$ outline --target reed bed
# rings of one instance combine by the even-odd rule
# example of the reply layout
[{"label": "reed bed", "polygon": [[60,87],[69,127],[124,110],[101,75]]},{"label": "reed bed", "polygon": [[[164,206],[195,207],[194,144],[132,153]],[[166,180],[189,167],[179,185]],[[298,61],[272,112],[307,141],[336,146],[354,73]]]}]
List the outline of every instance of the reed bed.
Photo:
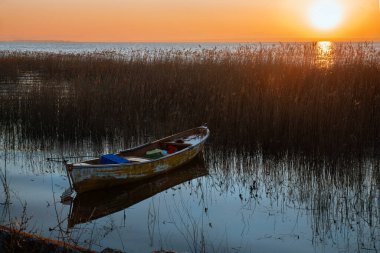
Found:
[{"label": "reed bed", "polygon": [[105,52],[74,54],[0,52],[0,127],[4,136],[14,141],[38,140],[45,145],[57,141],[81,142],[86,139],[97,141],[107,139],[114,140],[135,138],[149,134],[158,137],[207,122],[212,132],[211,142],[215,145],[274,153],[287,150],[328,154],[351,153],[379,154],[380,144],[380,54],[369,44],[335,44],[329,52],[321,53],[317,43],[283,44],[277,46],[243,46],[233,49],[161,50],[144,50],[121,54],[117,52]]}]

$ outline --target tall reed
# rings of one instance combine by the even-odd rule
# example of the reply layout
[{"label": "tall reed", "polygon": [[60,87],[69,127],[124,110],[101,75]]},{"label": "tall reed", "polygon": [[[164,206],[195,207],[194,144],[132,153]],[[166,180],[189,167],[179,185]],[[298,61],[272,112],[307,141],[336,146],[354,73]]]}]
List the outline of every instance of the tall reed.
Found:
[{"label": "tall reed", "polygon": [[379,153],[380,143],[380,56],[370,44],[337,44],[325,60],[329,61],[328,65],[322,65],[316,42],[303,44],[282,44],[276,47],[244,46],[234,49],[219,49],[135,51],[127,55],[122,55],[117,52],[105,52],[85,54],[22,53],[0,52],[0,125],[3,131],[17,135],[21,140],[36,139],[48,143],[52,141],[79,141],[89,138],[93,140],[123,138],[151,134],[157,137],[207,122],[212,131],[212,142],[217,145],[254,149],[258,147],[266,151],[293,150],[324,153],[359,152]]}]

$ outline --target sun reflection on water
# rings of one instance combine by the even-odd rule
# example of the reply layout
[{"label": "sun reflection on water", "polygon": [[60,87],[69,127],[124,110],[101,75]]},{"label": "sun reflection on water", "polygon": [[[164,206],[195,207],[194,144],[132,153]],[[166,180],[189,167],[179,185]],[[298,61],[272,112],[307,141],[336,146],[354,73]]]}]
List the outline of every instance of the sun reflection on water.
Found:
[{"label": "sun reflection on water", "polygon": [[323,68],[327,68],[331,67],[332,64],[333,66],[334,60],[333,55],[334,51],[333,49],[334,47],[332,42],[328,41],[318,41],[316,45],[316,62],[319,67]]},{"label": "sun reflection on water", "polygon": [[319,41],[318,43],[317,41],[317,46],[320,53],[320,54],[327,55],[325,54],[330,54],[331,52],[332,47],[332,43],[329,41]]}]

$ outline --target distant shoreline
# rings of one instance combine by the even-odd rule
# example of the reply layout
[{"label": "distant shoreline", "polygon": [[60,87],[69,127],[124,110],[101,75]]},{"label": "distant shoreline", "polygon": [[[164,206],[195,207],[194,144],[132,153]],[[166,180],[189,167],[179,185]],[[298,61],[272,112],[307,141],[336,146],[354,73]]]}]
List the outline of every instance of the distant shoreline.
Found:
[{"label": "distant shoreline", "polygon": [[0,40],[0,43],[83,43],[94,44],[92,43],[113,44],[137,44],[135,43],[144,44],[163,44],[161,43],[170,44],[235,44],[240,43],[245,44],[268,43],[309,43],[321,41],[330,41],[336,43],[360,43],[369,42],[380,43],[380,38],[375,39],[358,39],[338,40],[320,39],[300,40],[294,39],[296,40],[283,40],[253,41],[82,41],[60,40]]},{"label": "distant shoreline", "polygon": [[[231,49],[243,46],[274,46],[284,44],[304,44],[315,43],[318,41],[300,42],[83,42],[61,41],[0,41],[0,52],[3,51],[35,52],[60,53],[83,53],[107,51],[119,51],[142,50],[188,50],[211,49]],[[374,48],[380,51],[380,41],[348,41],[346,42],[332,42],[335,43],[350,43],[354,45],[358,44],[367,43],[372,44]]]}]

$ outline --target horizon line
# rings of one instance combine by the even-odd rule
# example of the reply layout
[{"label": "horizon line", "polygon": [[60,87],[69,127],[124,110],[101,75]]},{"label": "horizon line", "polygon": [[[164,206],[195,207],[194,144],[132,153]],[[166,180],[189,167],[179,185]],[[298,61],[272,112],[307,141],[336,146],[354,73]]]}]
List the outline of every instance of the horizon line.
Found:
[{"label": "horizon line", "polygon": [[169,44],[182,43],[187,43],[191,44],[198,43],[254,43],[305,43],[322,41],[339,42],[380,42],[380,38],[366,39],[359,38],[341,39],[336,39],[322,38],[318,39],[317,38],[313,39],[309,39],[279,40],[244,40],[238,41],[228,40],[224,41],[216,40],[208,40],[200,41],[202,40],[196,41],[197,40],[191,41],[182,40],[174,41],[132,41],[134,40],[128,41],[101,41],[103,40],[96,41],[68,40],[34,40],[30,39],[0,40],[0,42],[16,42],[47,43],[139,43],[143,44],[154,43],[165,43]]}]

